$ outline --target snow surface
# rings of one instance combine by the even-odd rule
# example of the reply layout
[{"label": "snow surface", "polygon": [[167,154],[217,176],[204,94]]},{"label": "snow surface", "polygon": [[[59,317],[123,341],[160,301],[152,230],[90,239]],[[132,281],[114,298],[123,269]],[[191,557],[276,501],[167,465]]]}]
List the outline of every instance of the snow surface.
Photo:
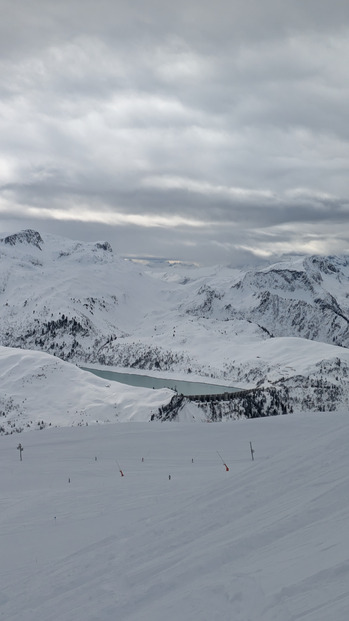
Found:
[{"label": "snow surface", "polygon": [[[349,258],[297,258],[260,270],[240,271],[227,268],[143,270],[118,258],[105,243],[84,244],[28,231],[0,243],[1,342],[22,348],[0,347],[0,503],[0,620],[12,621],[346,621],[349,617],[349,483],[348,350],[329,343],[347,343]],[[195,403],[186,404],[175,423],[144,423],[174,396],[172,391],[137,388],[103,380],[53,356],[22,347],[46,350],[78,362],[129,366],[180,379],[194,379],[212,378],[246,388],[282,384],[305,398],[314,390],[334,413],[298,414],[218,424],[187,424],[206,419]],[[20,462],[19,441],[25,450]],[[250,441],[256,453],[251,461]]]},{"label": "snow surface", "polygon": [[[294,338],[305,353],[305,365],[309,359],[306,350],[310,348],[314,363],[322,361],[322,344],[339,345],[333,353],[326,349],[326,357],[345,359],[343,346],[349,344],[349,257],[300,257],[288,259],[267,268],[237,270],[226,267],[198,268],[176,265],[163,270],[136,265],[117,256],[106,242],[86,243],[31,231],[23,231],[10,237],[12,244],[0,238],[0,343],[4,345],[44,351],[85,366],[97,364],[172,374],[176,378],[190,375],[191,379],[205,378],[244,388],[254,388],[254,367],[260,380],[267,385],[274,375],[289,377],[282,361],[287,362],[284,352],[289,343],[282,344],[282,339]],[[312,340],[320,344],[318,349],[309,344]]]},{"label": "snow surface", "polygon": [[[134,421],[139,422],[148,422],[160,407],[167,405],[175,394],[172,390],[165,388],[156,390],[131,386],[113,381],[107,381],[58,358],[42,352],[12,348],[0,347],[0,435],[50,426],[59,427]],[[347,409],[348,395],[348,378],[338,375],[337,354],[341,356],[341,365],[349,367],[349,350],[326,344],[286,337],[282,339],[271,339],[254,346],[246,344],[236,355],[238,365],[247,372],[251,365],[253,371],[260,365],[267,380],[271,383],[292,378],[299,372],[306,377],[318,377],[319,371],[316,367],[319,361],[328,363],[325,377],[340,387],[342,396],[331,404],[331,409],[342,411]],[[194,403],[187,402],[178,414],[178,421],[202,422],[208,419],[206,411]],[[300,394],[310,394],[310,388],[299,388]],[[188,379],[178,373],[176,379]],[[324,403],[329,389],[324,389]]]},{"label": "snow surface", "polygon": [[[282,416],[223,424],[122,424],[45,430],[0,438],[1,503],[0,522],[0,619],[13,621],[239,621],[347,621],[349,610],[349,418],[347,413]],[[22,463],[17,448],[19,439],[24,447]],[[255,460],[251,462],[250,441],[255,451]],[[217,452],[230,468],[227,472]]]},{"label": "snow surface", "polygon": [[123,421],[149,421],[152,414],[157,412],[159,407],[169,402],[175,393],[169,389],[154,390],[145,388],[136,388],[115,382],[109,382],[60,359],[41,352],[0,347],[0,433],[26,430],[38,426],[70,426]]}]

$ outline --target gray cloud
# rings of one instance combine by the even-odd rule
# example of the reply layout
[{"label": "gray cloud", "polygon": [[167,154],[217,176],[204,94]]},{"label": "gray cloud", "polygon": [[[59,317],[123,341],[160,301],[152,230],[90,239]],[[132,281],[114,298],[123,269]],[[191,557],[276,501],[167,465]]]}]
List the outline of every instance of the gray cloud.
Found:
[{"label": "gray cloud", "polygon": [[271,257],[283,252],[347,252],[349,244],[342,227],[348,220],[348,100],[346,59],[349,53],[349,4],[339,1],[312,0],[287,4],[274,0],[202,2],[145,2],[64,0],[58,3],[35,0],[31,2],[2,0],[0,37],[0,222],[8,231],[8,226],[32,227],[82,239],[108,238],[121,254],[156,255],[207,262],[235,262]]}]

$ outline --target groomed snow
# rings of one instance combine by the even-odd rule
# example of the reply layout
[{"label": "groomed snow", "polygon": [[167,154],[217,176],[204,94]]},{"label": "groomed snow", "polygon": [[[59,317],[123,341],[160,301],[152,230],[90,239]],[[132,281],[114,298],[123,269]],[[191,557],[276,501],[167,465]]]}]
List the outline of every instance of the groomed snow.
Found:
[{"label": "groomed snow", "polygon": [[[122,424],[46,430],[0,437],[1,501],[0,524],[0,619],[11,621],[179,621],[347,621],[349,609],[349,452],[349,414],[294,415],[225,424]],[[18,441],[23,445],[23,462],[19,461]],[[255,461],[251,462],[250,441],[255,451]],[[227,472],[217,451],[230,468]]]}]

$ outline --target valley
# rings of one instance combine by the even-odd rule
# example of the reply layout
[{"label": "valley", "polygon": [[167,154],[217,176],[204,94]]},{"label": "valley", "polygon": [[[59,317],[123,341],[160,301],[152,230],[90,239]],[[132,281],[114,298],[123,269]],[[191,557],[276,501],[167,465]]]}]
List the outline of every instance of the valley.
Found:
[{"label": "valley", "polygon": [[[348,407],[349,354],[349,259],[345,257],[288,257],[276,264],[259,268],[199,267],[176,264],[152,267],[136,264],[118,257],[108,242],[83,243],[27,230],[0,239],[0,256],[2,268],[0,276],[0,343],[3,347],[44,352],[74,365],[146,373],[164,378],[231,386],[240,391],[257,389],[266,393],[249,404],[235,400],[236,410],[228,403],[218,405],[212,415],[218,419],[243,416],[247,408],[255,416],[264,409],[266,415],[297,411],[334,411]],[[209,414],[208,407],[199,405],[205,410],[205,419]]]}]

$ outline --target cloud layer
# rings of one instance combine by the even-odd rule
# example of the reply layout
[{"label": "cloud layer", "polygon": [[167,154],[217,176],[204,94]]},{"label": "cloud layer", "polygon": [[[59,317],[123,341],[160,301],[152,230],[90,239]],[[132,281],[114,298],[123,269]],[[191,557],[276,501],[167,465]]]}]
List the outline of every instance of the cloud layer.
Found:
[{"label": "cloud layer", "polygon": [[0,223],[2,230],[29,226],[83,239],[107,238],[121,254],[165,256],[195,261],[232,263],[270,257],[283,252],[334,253],[349,252],[349,234],[346,230],[349,209],[348,166],[349,155],[347,115],[349,100],[347,61],[349,54],[349,5],[341,1],[313,0],[285,4],[275,0],[161,2],[64,0],[58,3],[37,0],[32,2],[3,0],[0,40]]}]

